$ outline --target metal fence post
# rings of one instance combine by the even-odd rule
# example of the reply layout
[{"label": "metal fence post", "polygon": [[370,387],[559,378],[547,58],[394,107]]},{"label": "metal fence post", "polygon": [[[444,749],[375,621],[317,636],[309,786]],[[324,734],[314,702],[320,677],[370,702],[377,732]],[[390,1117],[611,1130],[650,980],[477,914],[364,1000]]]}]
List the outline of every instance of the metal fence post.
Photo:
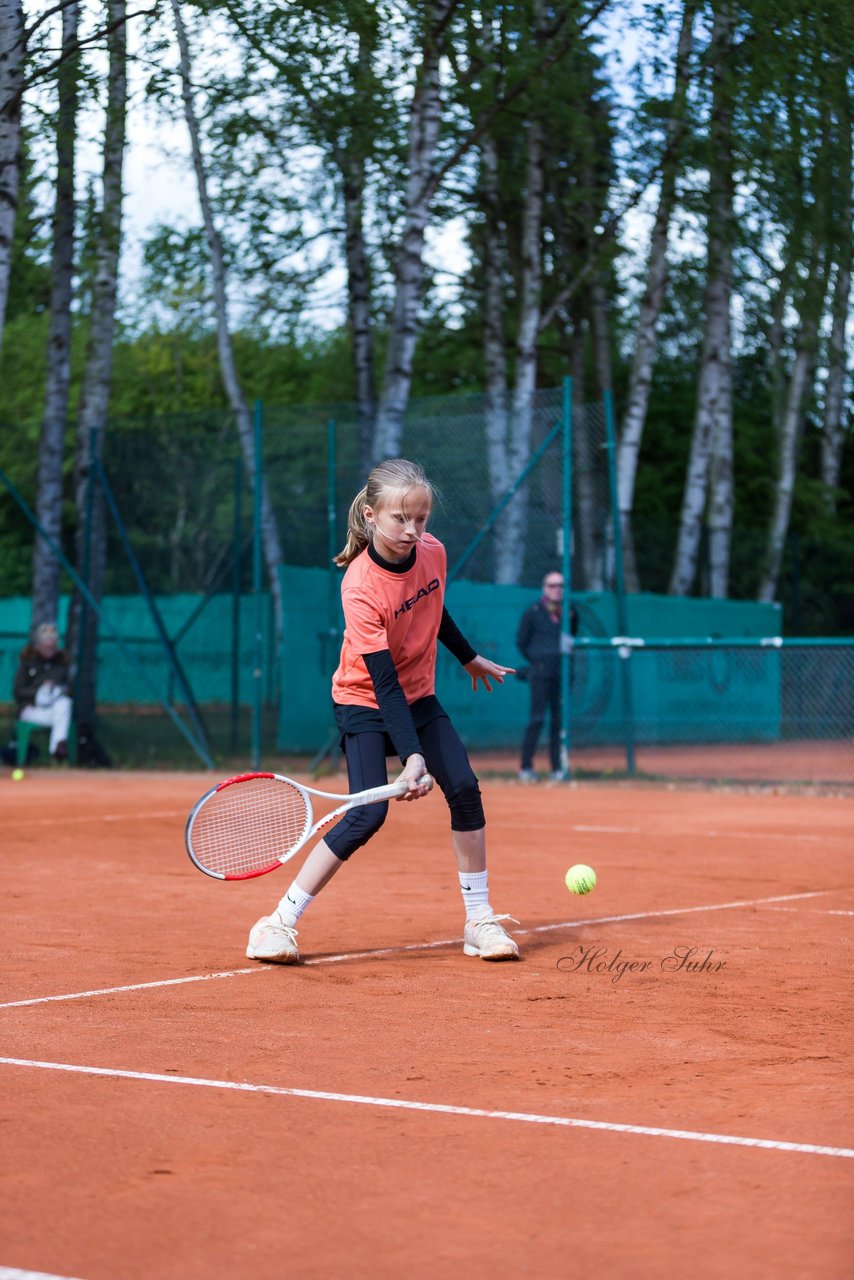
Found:
[{"label": "metal fence post", "polygon": [[[95,490],[93,461],[96,455],[98,436],[98,427],[92,427],[89,432],[88,446],[89,452],[86,474],[85,518],[81,575],[88,587],[90,583]],[[86,653],[89,612],[88,604],[84,596],[80,595],[74,693],[73,699],[75,707],[79,707],[81,702],[82,682]]]},{"label": "metal fence post", "polygon": [[333,560],[338,550],[336,534],[336,480],[337,458],[336,450],[337,442],[335,421],[330,419],[327,424],[327,531],[328,553],[328,623],[330,642],[338,633],[338,573]]},{"label": "metal fence post", "polygon": [[[621,637],[628,637],[628,626],[616,468],[613,399],[611,390],[604,390],[603,397],[614,546],[615,598],[618,630]],[[622,645],[618,647],[622,688],[627,771],[630,777],[636,774],[635,751],[635,733],[631,659],[631,646]]]},{"label": "metal fence post", "polygon": [[255,401],[254,423],[253,541],[253,583],[255,634],[255,645],[253,673],[252,728],[252,765],[255,770],[260,768],[261,746],[261,724],[263,704],[264,636],[264,623],[262,589],[262,511],[263,489],[263,440],[264,412],[262,400]]},{"label": "metal fence post", "polygon": [[231,709],[230,742],[232,751],[237,751],[239,741],[240,671],[241,603],[242,572],[241,555],[242,527],[242,468],[241,457],[237,455],[234,461],[234,500],[233,523],[232,574],[232,632],[231,655]]},{"label": "metal fence post", "polygon": [[560,755],[562,772],[568,776],[571,768],[570,753],[571,729],[571,656],[572,630],[571,626],[572,510],[572,379],[566,376],[563,381],[562,422],[562,569],[564,584],[561,619],[561,661],[560,668],[562,716],[560,730]]}]

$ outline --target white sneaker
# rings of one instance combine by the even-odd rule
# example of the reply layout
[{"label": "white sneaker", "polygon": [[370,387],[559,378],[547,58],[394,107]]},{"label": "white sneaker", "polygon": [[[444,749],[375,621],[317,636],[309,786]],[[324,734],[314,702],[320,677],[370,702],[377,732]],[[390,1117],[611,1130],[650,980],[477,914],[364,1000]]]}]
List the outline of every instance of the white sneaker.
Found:
[{"label": "white sneaker", "polygon": [[551,781],[565,781],[567,776],[563,770],[555,770],[550,772],[549,777]]},{"label": "white sneaker", "polygon": [[519,771],[519,780],[525,782],[537,782],[537,775],[535,771],[531,769],[523,769]]},{"label": "white sneaker", "polygon": [[249,958],[285,964],[295,964],[299,962],[296,927],[287,925],[276,910],[272,915],[263,917],[256,922],[250,932],[246,955]]},{"label": "white sneaker", "polygon": [[478,918],[467,920],[464,933],[464,955],[475,956],[487,960],[519,959],[519,948],[516,942],[506,931],[499,922],[505,920],[519,921],[506,914],[496,915],[489,906],[481,906]]}]

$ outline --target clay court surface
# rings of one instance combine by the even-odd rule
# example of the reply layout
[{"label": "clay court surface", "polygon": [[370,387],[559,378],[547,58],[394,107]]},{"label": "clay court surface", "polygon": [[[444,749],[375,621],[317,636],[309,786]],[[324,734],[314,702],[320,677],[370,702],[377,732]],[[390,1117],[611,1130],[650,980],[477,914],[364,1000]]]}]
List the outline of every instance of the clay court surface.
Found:
[{"label": "clay court surface", "polygon": [[[516,916],[522,963],[490,965],[461,953],[462,911],[441,796],[394,806],[383,833],[344,870],[302,921],[299,969],[251,963],[243,955],[249,925],[275,905],[295,866],[246,883],[224,884],[201,876],[183,852],[183,824],[188,807],[213,781],[208,774],[107,774],[33,768],[21,784],[0,775],[4,880],[0,1006],[0,1267],[91,1280],[276,1280],[280,1277],[603,1277],[849,1278],[854,1272],[854,1142],[851,983],[854,906],[854,795],[596,783],[520,785],[485,777],[493,906]],[[562,885],[573,862],[589,862],[600,876],[595,893],[576,899]]]}]

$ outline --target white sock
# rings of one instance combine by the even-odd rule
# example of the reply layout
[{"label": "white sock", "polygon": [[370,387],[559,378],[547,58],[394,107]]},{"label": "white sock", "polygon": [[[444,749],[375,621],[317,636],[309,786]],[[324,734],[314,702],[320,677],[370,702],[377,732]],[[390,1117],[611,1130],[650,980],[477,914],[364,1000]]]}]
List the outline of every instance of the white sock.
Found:
[{"label": "white sock", "polygon": [[293,927],[313,900],[313,896],[304,892],[299,886],[295,880],[291,885],[284,896],[280,901],[277,909],[284,922]]},{"label": "white sock", "polygon": [[489,906],[488,887],[488,872],[485,870],[477,873],[467,873],[459,872],[459,880],[467,919],[475,919],[483,906]]}]

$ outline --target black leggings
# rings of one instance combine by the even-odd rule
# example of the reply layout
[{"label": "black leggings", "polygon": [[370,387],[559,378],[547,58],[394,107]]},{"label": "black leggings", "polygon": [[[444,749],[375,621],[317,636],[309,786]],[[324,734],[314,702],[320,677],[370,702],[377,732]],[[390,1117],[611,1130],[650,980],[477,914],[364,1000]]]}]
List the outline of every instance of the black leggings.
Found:
[{"label": "black leggings", "polygon": [[559,771],[561,767],[560,735],[561,731],[561,676],[530,675],[530,718],[524,734],[521,753],[521,769],[533,770],[535,755],[547,712],[549,716],[549,751],[552,771]]},{"label": "black leggings", "polygon": [[[472,770],[466,751],[450,720],[443,713],[417,730],[427,769],[441,789],[450,809],[452,831],[478,831],[486,825],[478,781]],[[388,778],[386,762],[388,740],[384,732],[369,730],[363,732],[345,734],[343,742],[347,762],[349,791],[354,792],[386,784]],[[340,860],[345,861],[380,829],[388,814],[388,802],[357,807],[345,814],[324,838],[327,845]]]}]

